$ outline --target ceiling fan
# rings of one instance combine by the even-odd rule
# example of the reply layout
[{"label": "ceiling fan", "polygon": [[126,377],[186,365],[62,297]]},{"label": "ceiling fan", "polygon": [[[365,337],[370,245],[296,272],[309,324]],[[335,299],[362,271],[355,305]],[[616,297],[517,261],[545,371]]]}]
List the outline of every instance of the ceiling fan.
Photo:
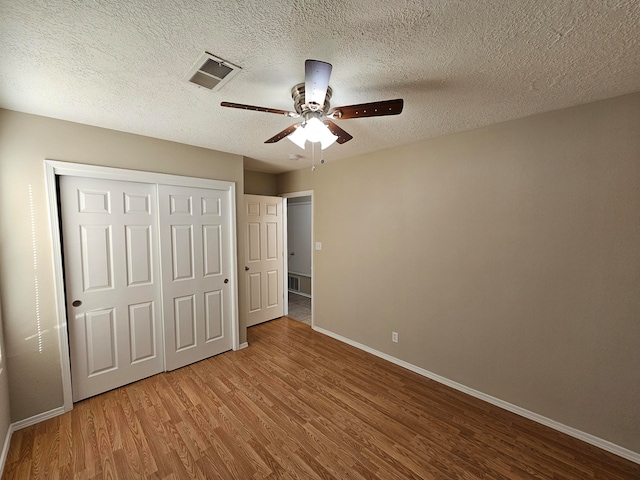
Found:
[{"label": "ceiling fan", "polygon": [[295,85],[291,90],[295,111],[289,111],[228,102],[221,102],[221,106],[226,107],[280,114],[294,118],[302,118],[302,121],[288,127],[269,139],[264,143],[275,143],[286,137],[304,149],[307,140],[313,143],[320,142],[323,150],[336,141],[341,144],[351,140],[352,136],[336,124],[333,120],[343,120],[357,118],[383,116],[400,114],[403,109],[403,99],[397,99],[331,108],[329,103],[332,93],[329,81],[333,65],[322,61],[314,60],[305,60],[305,82]]}]

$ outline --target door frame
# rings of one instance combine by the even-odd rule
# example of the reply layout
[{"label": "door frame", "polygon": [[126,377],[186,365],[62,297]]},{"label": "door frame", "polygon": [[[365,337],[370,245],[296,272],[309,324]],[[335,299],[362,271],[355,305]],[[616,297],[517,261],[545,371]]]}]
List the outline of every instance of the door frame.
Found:
[{"label": "door frame", "polygon": [[73,409],[70,362],[63,264],[62,257],[61,221],[58,203],[58,193],[56,177],[65,175],[81,177],[154,184],[162,184],[224,190],[229,191],[231,227],[229,233],[231,260],[231,329],[233,350],[240,350],[239,339],[238,290],[236,222],[236,186],[235,182],[131,170],[109,167],[63,162],[48,159],[44,161],[46,196],[47,194],[49,224],[51,237],[57,324],[63,391],[63,407],[65,412]]},{"label": "door frame", "polygon": [[283,286],[286,297],[286,302],[284,303],[285,311],[284,315],[288,315],[288,300],[289,296],[288,287],[288,273],[289,269],[288,264],[287,234],[288,230],[288,199],[299,197],[311,197],[311,243],[310,247],[311,251],[311,327],[314,328],[314,310],[315,294],[314,265],[314,243],[315,239],[314,234],[314,219],[315,203],[313,190],[305,190],[307,191],[292,192],[279,195],[285,199],[283,206],[283,222],[284,254],[284,259],[285,275],[283,275]]}]

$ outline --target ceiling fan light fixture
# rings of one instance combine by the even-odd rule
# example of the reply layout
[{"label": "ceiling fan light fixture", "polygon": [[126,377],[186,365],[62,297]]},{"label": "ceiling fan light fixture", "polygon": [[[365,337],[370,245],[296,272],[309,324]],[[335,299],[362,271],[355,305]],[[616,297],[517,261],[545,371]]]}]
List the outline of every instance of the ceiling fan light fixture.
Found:
[{"label": "ceiling fan light fixture", "polygon": [[320,143],[322,151],[335,143],[344,144],[353,138],[350,134],[337,125],[333,120],[341,120],[354,118],[375,117],[400,114],[403,109],[404,99],[398,99],[343,106],[330,110],[329,101],[333,93],[329,83],[332,67],[329,63],[311,59],[305,61],[305,82],[297,84],[292,88],[291,93],[294,103],[295,112],[249,105],[227,102],[221,102],[220,106],[280,114],[295,118],[302,117],[303,122],[291,125],[264,142],[268,144],[273,144],[287,137],[300,148],[305,149],[306,141],[314,143]]},{"label": "ceiling fan light fixture", "polygon": [[335,135],[330,132],[326,126],[325,125],[323,136],[320,141],[321,145],[321,149],[323,150],[327,148],[333,144],[338,138],[339,137]]},{"label": "ceiling fan light fixture", "polygon": [[305,144],[307,139],[304,130],[304,126],[298,126],[291,134],[286,137],[301,148],[305,150]]},{"label": "ceiling fan light fixture", "polygon": [[326,126],[322,122],[316,118],[312,117],[305,122],[304,130],[307,140],[313,143],[319,142],[323,137],[323,130],[327,130]]},{"label": "ceiling fan light fixture", "polygon": [[333,134],[332,134],[326,125],[317,118],[313,117],[306,121],[304,125],[299,126],[290,134],[286,137],[298,146],[303,149],[305,148],[306,140],[315,143],[320,142],[322,151],[334,143],[339,137]]},{"label": "ceiling fan light fixture", "polygon": [[338,137],[330,132],[326,125],[316,117],[312,117],[305,123],[305,132],[307,140],[313,143],[320,142],[323,150],[329,147],[336,141]]}]

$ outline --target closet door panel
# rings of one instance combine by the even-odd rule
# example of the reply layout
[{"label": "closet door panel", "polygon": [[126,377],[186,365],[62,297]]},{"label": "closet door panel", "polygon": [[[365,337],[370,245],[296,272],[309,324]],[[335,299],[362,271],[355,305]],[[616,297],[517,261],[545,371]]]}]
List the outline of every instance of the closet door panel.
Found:
[{"label": "closet door panel", "polygon": [[[231,279],[232,250],[229,239],[232,218],[230,191],[177,186],[160,185],[158,189],[163,288],[165,351],[166,369],[171,370],[232,349],[231,314]],[[188,296],[189,302],[177,309],[176,302],[185,302]]]},{"label": "closet door panel", "polygon": [[161,342],[161,318],[157,313],[156,305],[160,305],[159,266],[157,251],[156,185],[140,183],[66,176],[61,176],[59,193],[65,268],[65,279],[73,401],[77,401],[150,376],[163,371],[163,348]]}]

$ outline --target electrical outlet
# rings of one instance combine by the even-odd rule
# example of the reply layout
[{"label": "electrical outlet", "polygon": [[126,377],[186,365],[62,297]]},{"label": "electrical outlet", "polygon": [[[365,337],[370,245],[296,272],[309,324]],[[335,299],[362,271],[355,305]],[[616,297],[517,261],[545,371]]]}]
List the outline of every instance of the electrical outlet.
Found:
[{"label": "electrical outlet", "polygon": [[392,342],[397,343],[398,343],[399,339],[398,337],[398,333],[396,332],[392,332]]}]

